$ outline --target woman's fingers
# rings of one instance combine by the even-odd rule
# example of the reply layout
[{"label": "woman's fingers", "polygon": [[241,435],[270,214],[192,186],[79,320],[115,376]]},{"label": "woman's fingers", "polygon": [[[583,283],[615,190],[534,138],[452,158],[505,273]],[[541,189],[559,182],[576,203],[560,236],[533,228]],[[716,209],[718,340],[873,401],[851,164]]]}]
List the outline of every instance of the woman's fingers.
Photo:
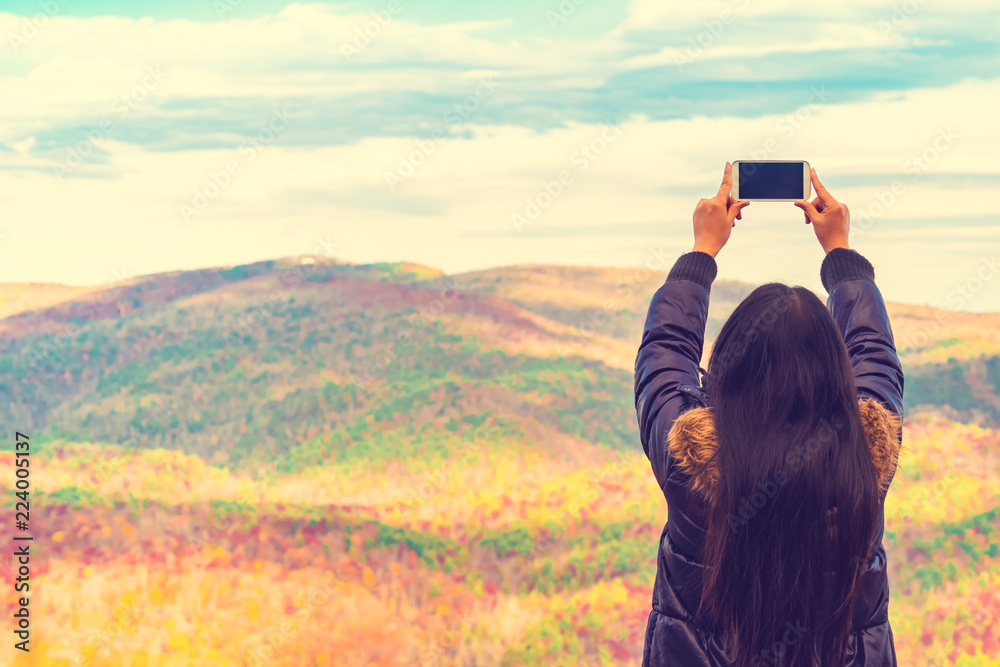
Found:
[{"label": "woman's fingers", "polygon": [[[731,220],[733,220],[732,212],[735,206],[738,202],[729,194],[726,198],[726,205],[727,217]],[[750,202],[746,202],[735,208],[736,214],[734,219],[741,220],[741,212],[744,205],[748,205]]]},{"label": "woman's fingers", "polygon": [[812,167],[810,176],[812,184],[817,194],[817,198],[828,204],[832,203],[835,201],[819,179],[815,169]]},{"label": "woman's fingers", "polygon": [[[738,219],[741,220],[741,213],[744,207],[751,205],[749,201],[736,201],[728,209],[729,220],[733,221]],[[733,222],[733,226],[735,226],[735,222]]]},{"label": "woman's fingers", "polygon": [[724,176],[717,195],[722,201],[727,201],[731,191],[732,175],[732,166],[730,162],[727,162],[724,171]]},{"label": "woman's fingers", "polygon": [[[736,202],[731,195],[727,195],[726,202],[726,209],[728,214],[733,206]],[[737,212],[736,219],[741,219],[741,214],[739,209]]]},{"label": "woman's fingers", "polygon": [[818,217],[819,213],[814,203],[802,200],[794,202],[794,205],[798,207],[804,211],[807,224],[811,222],[813,217]]}]

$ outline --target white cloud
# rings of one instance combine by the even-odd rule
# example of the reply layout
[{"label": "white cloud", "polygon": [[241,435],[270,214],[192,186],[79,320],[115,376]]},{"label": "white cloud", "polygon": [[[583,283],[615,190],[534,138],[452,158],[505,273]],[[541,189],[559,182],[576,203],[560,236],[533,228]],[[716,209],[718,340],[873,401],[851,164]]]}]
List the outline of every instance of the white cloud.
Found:
[{"label": "white cloud", "polygon": [[[367,44],[348,60],[343,47],[354,46],[358,32],[373,22],[371,13],[350,12],[336,6],[292,4],[273,16],[208,23],[185,20],[157,21],[110,16],[83,18],[54,16],[21,50],[16,59],[31,70],[24,76],[10,75],[0,78],[0,91],[6,103],[0,109],[0,122],[24,121],[28,117],[66,117],[93,112],[132,87],[147,66],[159,66],[171,73],[170,95],[175,98],[313,95],[412,89],[426,93],[453,88],[463,78],[463,68],[414,67],[419,64],[464,63],[468,68],[530,72],[537,77],[585,68],[600,57],[591,44],[555,42],[533,47],[512,43],[498,43],[476,35],[497,22],[454,23],[426,26],[410,22],[402,14],[369,34]],[[0,35],[18,30],[24,17],[0,12]]]},{"label": "white cloud", "polygon": [[799,0],[673,0],[666,2],[659,0],[632,0],[629,5],[627,20],[617,29],[623,33],[629,31],[703,29],[706,23],[731,17],[735,21],[747,18],[772,20],[780,25],[787,25],[793,20],[803,27],[833,23],[843,25],[864,24],[876,27],[877,22],[883,21],[902,29],[910,28],[910,21],[929,14],[973,17],[997,9],[993,0],[958,0],[942,5],[924,0],[900,0],[891,4],[874,4],[868,0],[842,0],[838,2],[804,4]]},{"label": "white cloud", "polygon": [[697,60],[736,58],[748,59],[780,54],[810,53],[826,51],[846,51],[869,47],[891,47],[895,49],[907,49],[915,47],[938,46],[949,44],[946,40],[930,40],[918,38],[905,38],[898,36],[886,38],[879,34],[877,30],[859,30],[853,37],[819,38],[783,43],[768,41],[757,44],[719,44],[709,43],[703,48],[694,38],[687,46],[665,47],[655,53],[632,57],[621,62],[624,68],[637,68],[671,65],[683,66]]}]

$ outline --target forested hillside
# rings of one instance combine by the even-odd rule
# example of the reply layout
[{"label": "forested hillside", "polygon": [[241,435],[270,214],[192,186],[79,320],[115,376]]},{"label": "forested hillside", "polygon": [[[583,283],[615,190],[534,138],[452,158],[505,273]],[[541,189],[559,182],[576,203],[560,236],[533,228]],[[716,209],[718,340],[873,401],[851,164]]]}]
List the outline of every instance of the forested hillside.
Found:
[{"label": "forested hillside", "polygon": [[[634,444],[630,390],[632,362],[649,298],[663,277],[626,270],[561,267],[513,267],[451,277],[413,265],[352,265],[282,260],[232,268],[152,276],[0,320],[0,407],[5,421],[59,437],[144,447],[178,448],[229,464],[307,443],[317,462],[408,410],[445,422],[479,412],[479,402],[501,400],[521,419],[557,425],[558,430],[622,449]],[[1000,416],[997,388],[1000,384],[1000,322],[995,315],[947,314],[947,320],[932,312],[899,318],[897,336],[907,372],[907,406],[938,406],[960,419],[977,417],[995,425]],[[708,333],[711,338],[749,285],[720,282],[714,290]],[[958,327],[989,332],[973,345],[948,333]]]}]

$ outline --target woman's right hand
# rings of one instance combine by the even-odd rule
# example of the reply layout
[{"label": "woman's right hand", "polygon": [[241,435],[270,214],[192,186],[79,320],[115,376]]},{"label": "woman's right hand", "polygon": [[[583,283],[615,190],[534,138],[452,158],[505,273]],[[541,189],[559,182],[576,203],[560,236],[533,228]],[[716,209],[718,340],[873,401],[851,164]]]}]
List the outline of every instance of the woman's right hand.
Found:
[{"label": "woman's right hand", "polygon": [[811,169],[811,181],[817,195],[811,202],[802,200],[796,201],[794,205],[805,211],[805,224],[812,224],[816,235],[823,249],[827,253],[836,248],[849,248],[848,241],[850,222],[850,216],[847,206],[834,199],[818,179],[815,169]]}]

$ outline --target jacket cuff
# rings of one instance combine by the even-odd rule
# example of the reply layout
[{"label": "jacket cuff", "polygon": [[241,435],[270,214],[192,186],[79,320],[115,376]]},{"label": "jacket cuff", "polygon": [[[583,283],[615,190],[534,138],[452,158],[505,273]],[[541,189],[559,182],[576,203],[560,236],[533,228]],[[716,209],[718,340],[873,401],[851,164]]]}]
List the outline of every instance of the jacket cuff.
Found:
[{"label": "jacket cuff", "polygon": [[704,287],[707,291],[711,291],[711,285],[717,274],[717,265],[715,259],[709,254],[698,251],[693,251],[681,255],[668,274],[667,282],[686,280],[692,281]]},{"label": "jacket cuff", "polygon": [[857,251],[843,248],[835,248],[828,253],[822,262],[820,275],[823,285],[828,292],[832,292],[835,287],[844,282],[855,280],[863,280],[874,282],[874,270],[872,264]]}]

